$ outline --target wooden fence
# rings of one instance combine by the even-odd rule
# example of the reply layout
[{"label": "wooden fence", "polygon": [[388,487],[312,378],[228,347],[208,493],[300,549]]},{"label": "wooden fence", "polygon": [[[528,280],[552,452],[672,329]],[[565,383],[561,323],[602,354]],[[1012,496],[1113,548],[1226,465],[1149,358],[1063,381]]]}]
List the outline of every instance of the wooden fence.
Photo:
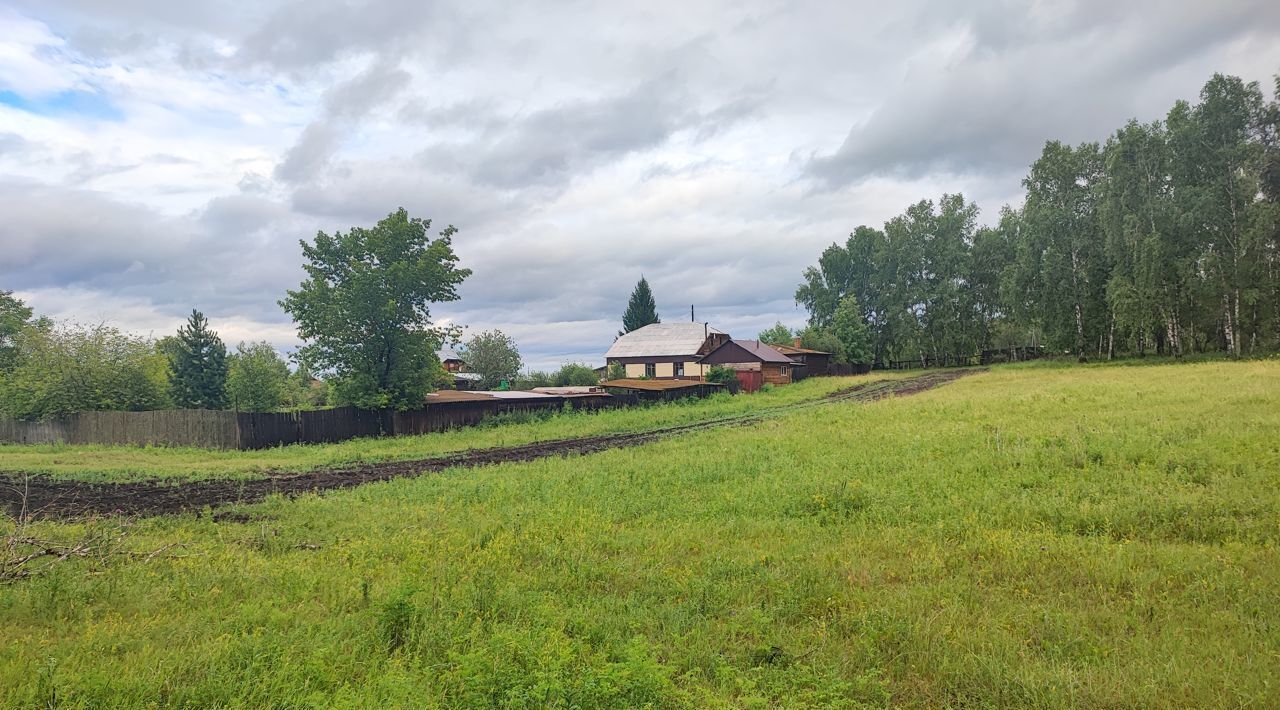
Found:
[{"label": "wooden fence", "polygon": [[1041,346],[1023,346],[988,350],[972,355],[944,355],[936,357],[926,356],[908,360],[893,360],[886,363],[876,363],[874,369],[888,369],[893,370],[950,367],[974,366],[1034,360],[1045,357],[1045,349]]},{"label": "wooden fence", "polygon": [[30,422],[0,419],[0,443],[35,444],[82,444],[183,446],[223,449],[257,449],[297,443],[330,443],[358,437],[429,433],[475,425],[486,418],[504,413],[551,411],[566,408],[594,410],[638,405],[644,401],[638,396],[623,394],[611,396],[547,396],[532,400],[463,400],[434,403],[418,410],[362,410],[351,407],[288,413],[243,413],[203,410],[164,410],[148,412],[84,412],[62,419]]}]

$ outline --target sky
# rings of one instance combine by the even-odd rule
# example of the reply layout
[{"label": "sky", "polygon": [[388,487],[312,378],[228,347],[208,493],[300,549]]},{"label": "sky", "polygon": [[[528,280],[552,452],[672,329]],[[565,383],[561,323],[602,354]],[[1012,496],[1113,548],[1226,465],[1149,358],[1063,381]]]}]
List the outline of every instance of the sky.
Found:
[{"label": "sky", "polygon": [[750,338],[776,321],[798,328],[807,316],[793,301],[804,268],[860,224],[879,225],[915,201],[958,192],[978,203],[988,224],[1002,205],[1021,203],[1021,180],[1046,140],[1101,141],[1130,118],[1154,121],[1220,71],[1271,87],[1280,66],[1280,4],[1270,0],[970,2],[513,2],[340,1],[0,0],[0,289],[13,290],[40,314],[160,337],[173,332],[195,306],[228,343],[266,339],[286,353],[300,342],[277,301],[302,280],[300,239],[373,223],[400,207],[433,221],[433,232],[452,223],[461,264],[473,270],[455,302],[432,305],[432,318],[476,332],[496,328],[514,337],[529,368],[550,369],[570,360],[598,365],[619,328],[628,295],[641,274],[650,281],[663,320],[704,320],[736,337]]}]

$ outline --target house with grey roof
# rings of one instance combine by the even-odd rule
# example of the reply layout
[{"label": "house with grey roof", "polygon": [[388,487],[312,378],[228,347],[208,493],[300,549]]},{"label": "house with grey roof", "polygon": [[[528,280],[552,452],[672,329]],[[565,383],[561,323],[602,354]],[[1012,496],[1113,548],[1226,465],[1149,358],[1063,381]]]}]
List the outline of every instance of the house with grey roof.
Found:
[{"label": "house with grey roof", "polygon": [[688,322],[651,324],[620,336],[604,356],[608,365],[619,363],[624,365],[627,378],[647,377],[653,379],[702,379],[709,366],[701,362],[702,357],[729,340],[729,335],[704,323]]}]

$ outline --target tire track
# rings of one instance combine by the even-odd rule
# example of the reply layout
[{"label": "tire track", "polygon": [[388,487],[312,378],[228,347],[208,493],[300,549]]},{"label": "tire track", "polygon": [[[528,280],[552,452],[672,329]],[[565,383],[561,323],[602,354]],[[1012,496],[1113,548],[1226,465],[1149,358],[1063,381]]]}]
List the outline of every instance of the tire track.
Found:
[{"label": "tire track", "polygon": [[525,462],[554,456],[581,455],[637,446],[690,432],[754,424],[781,414],[843,402],[870,402],[892,396],[906,396],[929,390],[979,370],[968,369],[928,373],[907,379],[867,382],[829,394],[823,399],[776,407],[748,414],[638,432],[546,441],[514,446],[472,450],[416,460],[382,462],[330,468],[298,473],[277,473],[261,479],[241,480],[214,479],[175,483],[158,480],[121,483],[96,483],[52,479],[44,475],[0,474],[0,504],[14,517],[25,511],[29,517],[57,519],[101,515],[150,516],[177,513],[233,503],[255,502],[275,493],[289,496],[349,488],[365,484],[437,472],[456,467],[475,467],[510,462]]}]

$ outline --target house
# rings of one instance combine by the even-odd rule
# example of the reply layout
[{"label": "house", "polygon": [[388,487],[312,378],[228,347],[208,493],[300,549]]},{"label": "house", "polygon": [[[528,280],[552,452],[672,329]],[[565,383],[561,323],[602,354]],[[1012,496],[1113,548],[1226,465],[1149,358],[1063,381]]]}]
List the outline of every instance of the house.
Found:
[{"label": "house", "polygon": [[731,368],[736,371],[743,390],[749,392],[757,390],[764,384],[788,384],[793,382],[793,371],[797,362],[772,347],[757,340],[730,340],[722,343],[700,360],[704,366],[718,365]]},{"label": "house", "polygon": [[627,378],[674,379],[702,379],[707,368],[701,361],[702,357],[730,340],[728,335],[703,323],[689,322],[651,324],[620,336],[606,353],[606,365],[623,364]]},{"label": "house", "polygon": [[466,363],[454,349],[445,347],[440,349],[436,354],[447,372],[453,375],[454,389],[459,390],[472,390],[479,386],[482,376],[477,373],[466,372]]},{"label": "house", "polygon": [[792,359],[799,367],[793,370],[792,375],[793,382],[811,376],[822,376],[830,374],[830,367],[832,354],[827,352],[805,348],[801,345],[801,339],[797,337],[792,345],[772,345],[771,347]]}]

